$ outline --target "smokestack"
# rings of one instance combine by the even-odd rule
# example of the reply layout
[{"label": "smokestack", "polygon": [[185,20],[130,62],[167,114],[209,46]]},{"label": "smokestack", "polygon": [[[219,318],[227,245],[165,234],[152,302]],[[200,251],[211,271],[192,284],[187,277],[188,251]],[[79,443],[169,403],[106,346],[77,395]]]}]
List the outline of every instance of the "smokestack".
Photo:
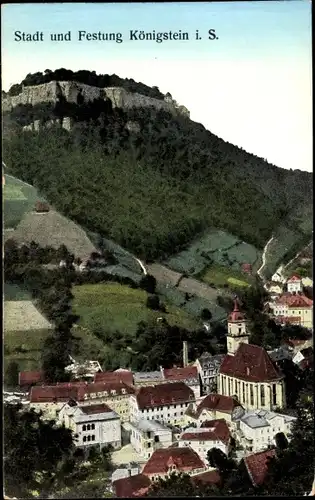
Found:
[{"label": "smokestack", "polygon": [[188,348],[187,341],[183,341],[183,367],[186,367],[188,364]]}]

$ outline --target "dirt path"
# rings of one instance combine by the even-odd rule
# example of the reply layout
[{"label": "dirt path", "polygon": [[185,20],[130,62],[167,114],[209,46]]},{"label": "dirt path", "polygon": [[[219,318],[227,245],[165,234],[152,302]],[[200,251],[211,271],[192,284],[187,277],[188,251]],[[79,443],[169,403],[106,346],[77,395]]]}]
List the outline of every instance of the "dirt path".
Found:
[{"label": "dirt path", "polygon": [[265,281],[265,279],[263,275],[262,274],[262,270],[265,266],[266,262],[266,253],[270,244],[274,239],[274,236],[272,236],[268,241],[265,246],[263,251],[262,258],[262,264],[260,267],[257,271],[258,276],[263,280],[261,281]]}]

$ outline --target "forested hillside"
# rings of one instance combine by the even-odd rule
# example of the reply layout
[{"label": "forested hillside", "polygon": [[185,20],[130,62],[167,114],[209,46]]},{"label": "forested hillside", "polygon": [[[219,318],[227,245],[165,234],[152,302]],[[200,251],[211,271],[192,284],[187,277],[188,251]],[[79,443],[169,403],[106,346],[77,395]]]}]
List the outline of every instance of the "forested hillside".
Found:
[{"label": "forested hillside", "polygon": [[[148,260],[163,258],[181,249],[209,227],[226,230],[261,248],[280,225],[293,226],[298,237],[305,238],[305,224],[296,215],[298,206],[301,212],[309,212],[312,205],[312,179],[310,173],[280,169],[251,154],[222,140],[185,116],[174,116],[166,111],[150,107],[125,110],[114,108],[109,100],[100,99],[87,103],[80,99],[74,104],[61,99],[55,104],[17,106],[5,119],[15,126],[14,132],[6,134],[3,142],[5,163],[12,174],[32,184],[61,212],[86,228],[114,240],[139,256]],[[32,123],[36,119],[43,124],[49,120],[56,120],[56,125],[48,129],[43,127],[39,132],[22,132],[22,126]],[[73,124],[70,133],[60,128],[57,120],[70,116]]]}]

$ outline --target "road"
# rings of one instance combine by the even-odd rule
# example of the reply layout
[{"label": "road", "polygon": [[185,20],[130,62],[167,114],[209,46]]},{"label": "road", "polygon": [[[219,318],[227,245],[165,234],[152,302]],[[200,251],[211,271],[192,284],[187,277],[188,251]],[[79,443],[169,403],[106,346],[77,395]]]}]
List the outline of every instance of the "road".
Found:
[{"label": "road", "polygon": [[262,258],[262,264],[258,270],[257,272],[258,276],[263,280],[261,281],[265,281],[265,279],[262,274],[261,271],[264,267],[266,263],[266,254],[268,247],[273,240],[274,238],[274,236],[272,236],[268,241],[265,246],[263,251]]}]

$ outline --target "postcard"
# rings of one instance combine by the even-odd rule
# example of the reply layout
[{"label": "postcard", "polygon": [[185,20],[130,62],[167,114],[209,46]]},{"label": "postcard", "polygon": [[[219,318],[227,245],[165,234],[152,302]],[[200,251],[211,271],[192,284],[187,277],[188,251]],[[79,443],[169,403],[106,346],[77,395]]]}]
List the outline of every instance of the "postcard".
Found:
[{"label": "postcard", "polygon": [[3,4],[2,9],[2,147],[4,334],[4,489],[6,498],[90,498],[150,496],[314,496],[313,317],[313,228],[311,3],[305,0],[229,2],[37,3]]}]

